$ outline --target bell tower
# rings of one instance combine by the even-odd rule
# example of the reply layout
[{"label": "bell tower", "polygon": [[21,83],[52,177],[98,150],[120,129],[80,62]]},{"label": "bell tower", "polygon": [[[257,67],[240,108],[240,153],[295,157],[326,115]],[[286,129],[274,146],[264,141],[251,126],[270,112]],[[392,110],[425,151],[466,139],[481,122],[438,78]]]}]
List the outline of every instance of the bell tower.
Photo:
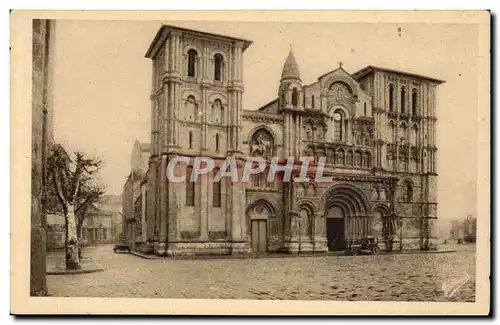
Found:
[{"label": "bell tower", "polygon": [[148,174],[147,215],[147,236],[148,242],[157,255],[175,255],[203,249],[201,242],[222,241],[243,242],[246,233],[244,221],[245,191],[229,182],[214,183],[214,173],[199,175],[196,182],[172,183],[167,177],[166,170],[169,162],[179,156],[189,157],[190,161],[175,165],[180,175],[190,175],[193,170],[193,163],[197,157],[212,157],[217,169],[227,156],[238,156],[242,150],[242,95],[244,91],[243,76],[243,52],[252,43],[246,40],[172,26],[162,25],[145,55],[153,62],[151,101],[151,152]]},{"label": "bell tower", "polygon": [[303,109],[303,96],[302,81],[300,75],[300,71],[293,52],[292,46],[290,44],[290,50],[283,67],[278,91],[279,107],[281,109]]}]

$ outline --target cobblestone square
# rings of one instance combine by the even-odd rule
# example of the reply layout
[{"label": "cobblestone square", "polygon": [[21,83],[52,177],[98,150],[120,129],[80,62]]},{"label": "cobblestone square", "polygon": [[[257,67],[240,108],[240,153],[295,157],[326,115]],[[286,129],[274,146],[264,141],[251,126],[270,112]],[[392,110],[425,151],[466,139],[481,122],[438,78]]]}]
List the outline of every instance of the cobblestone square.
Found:
[{"label": "cobblestone square", "polygon": [[[111,246],[102,246],[95,248],[86,248],[85,255],[94,258],[105,271],[96,273],[71,275],[48,275],[48,288],[50,296],[80,297],[113,297],[239,299],[332,300],[379,301],[458,301],[475,302],[475,245],[455,246],[456,253],[426,254],[344,256],[294,257],[246,259],[215,259],[173,260],[165,259],[149,260],[126,254],[113,254]],[[466,275],[470,279],[451,297],[444,297],[443,284],[450,280],[464,278]]]}]

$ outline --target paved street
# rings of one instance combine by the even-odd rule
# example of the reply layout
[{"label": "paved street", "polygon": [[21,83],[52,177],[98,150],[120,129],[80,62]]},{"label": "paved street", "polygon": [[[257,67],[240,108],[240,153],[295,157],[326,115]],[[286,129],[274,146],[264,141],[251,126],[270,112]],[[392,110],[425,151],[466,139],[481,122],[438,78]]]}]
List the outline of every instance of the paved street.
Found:
[{"label": "paved street", "polygon": [[[86,255],[94,258],[103,268],[104,272],[73,275],[48,275],[48,287],[50,296],[126,297],[259,299],[339,300],[426,301],[475,301],[475,245],[461,245],[456,247],[457,253],[431,254],[363,256],[348,256],[336,257],[330,256],[245,259],[173,260],[160,259],[148,260],[126,254],[114,254],[110,245],[86,249]],[[468,274],[471,278],[450,298],[444,297],[442,287],[445,281],[462,278]]]}]

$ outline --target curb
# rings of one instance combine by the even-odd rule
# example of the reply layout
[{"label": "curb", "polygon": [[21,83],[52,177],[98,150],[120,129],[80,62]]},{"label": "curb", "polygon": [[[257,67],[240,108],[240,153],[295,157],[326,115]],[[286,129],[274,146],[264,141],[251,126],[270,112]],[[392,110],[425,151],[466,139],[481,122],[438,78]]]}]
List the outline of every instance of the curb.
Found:
[{"label": "curb", "polygon": [[[174,256],[159,256],[152,254],[146,254],[132,250],[129,254],[148,260],[198,260],[231,259],[249,259],[272,258],[285,258],[308,257],[345,257],[350,256],[342,252],[307,254],[299,254],[295,253],[285,254],[275,254],[255,255],[251,254],[247,255],[197,255]],[[402,255],[425,254],[436,254],[453,253],[457,250],[446,250],[442,251],[414,251],[392,252],[393,253],[386,252],[382,252],[378,255]],[[370,254],[366,254],[364,255],[370,256]]]},{"label": "curb", "polygon": [[55,270],[51,271],[47,270],[45,275],[66,275],[83,274],[99,272],[104,271],[104,270],[96,261],[92,260],[94,264],[94,268],[83,268],[75,270]]}]

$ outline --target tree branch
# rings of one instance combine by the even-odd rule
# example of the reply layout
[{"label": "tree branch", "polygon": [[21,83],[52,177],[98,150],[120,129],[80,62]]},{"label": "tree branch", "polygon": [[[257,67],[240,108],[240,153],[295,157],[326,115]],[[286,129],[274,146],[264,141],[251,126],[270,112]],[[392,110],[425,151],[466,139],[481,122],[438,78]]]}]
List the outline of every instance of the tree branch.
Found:
[{"label": "tree branch", "polygon": [[68,203],[66,200],[62,191],[62,188],[59,177],[58,176],[57,170],[53,170],[52,172],[52,176],[56,191],[56,194],[60,202],[63,207],[64,213],[66,213],[66,211]]}]

